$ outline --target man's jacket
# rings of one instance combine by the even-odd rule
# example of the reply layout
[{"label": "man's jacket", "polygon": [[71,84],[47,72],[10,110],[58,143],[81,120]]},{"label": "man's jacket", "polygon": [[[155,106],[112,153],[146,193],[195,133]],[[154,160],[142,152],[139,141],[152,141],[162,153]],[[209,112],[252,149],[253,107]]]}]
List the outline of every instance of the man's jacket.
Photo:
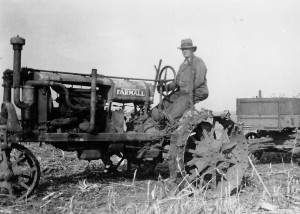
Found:
[{"label": "man's jacket", "polygon": [[178,88],[180,92],[185,92],[189,94],[193,91],[194,93],[194,101],[201,100],[202,95],[208,95],[207,81],[206,77],[207,69],[205,64],[202,59],[194,55],[193,55],[190,60],[190,61],[186,59],[180,66],[177,74],[177,78],[176,85],[172,84],[169,85],[168,89]]}]

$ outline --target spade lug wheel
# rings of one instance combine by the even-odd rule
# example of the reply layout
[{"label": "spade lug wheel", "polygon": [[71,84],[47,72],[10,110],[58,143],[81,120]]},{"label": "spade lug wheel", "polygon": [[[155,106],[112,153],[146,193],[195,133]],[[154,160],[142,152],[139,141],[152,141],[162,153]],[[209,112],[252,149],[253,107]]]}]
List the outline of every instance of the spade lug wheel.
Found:
[{"label": "spade lug wheel", "polygon": [[[236,124],[231,119],[215,116],[211,117],[210,115],[204,112],[198,112],[197,114],[184,116],[181,123],[173,136],[176,136],[171,143],[171,147],[174,147],[173,151],[175,151],[171,157],[177,162],[177,166],[173,168],[176,172],[170,171],[171,175],[175,173],[185,176],[188,181],[198,186],[202,187],[206,185],[211,191],[225,191],[225,189],[231,193],[234,189],[238,188],[241,183],[247,169],[249,165],[248,160],[248,146],[245,137]],[[209,118],[214,121],[209,122]]]}]

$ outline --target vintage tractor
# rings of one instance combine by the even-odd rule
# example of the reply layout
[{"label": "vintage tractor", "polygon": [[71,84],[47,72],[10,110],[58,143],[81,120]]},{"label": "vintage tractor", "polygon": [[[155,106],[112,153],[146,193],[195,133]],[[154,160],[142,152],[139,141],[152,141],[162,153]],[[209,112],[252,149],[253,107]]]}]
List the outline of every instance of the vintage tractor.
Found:
[{"label": "vintage tractor", "polygon": [[[174,125],[170,125],[167,118],[157,122],[151,116],[154,94],[157,83],[164,84],[169,81],[175,81],[176,77],[173,67],[167,66],[161,69],[161,59],[156,70],[156,80],[104,76],[97,73],[97,69],[92,69],[91,74],[83,74],[52,71],[28,68],[21,68],[21,51],[25,43],[24,39],[18,36],[10,39],[14,52],[13,70],[7,70],[3,72],[3,86],[4,90],[0,121],[0,182],[1,196],[6,195],[18,200],[28,197],[38,185],[41,173],[39,163],[33,153],[23,146],[22,142],[45,142],[65,151],[76,151],[80,160],[96,160],[100,159],[107,165],[111,165],[111,156],[115,154],[133,164],[155,166],[166,158],[170,165],[170,170],[192,182],[196,180],[210,185],[211,189],[217,190],[231,182],[230,190],[236,188],[240,183],[248,166],[248,148],[246,140],[238,125],[231,120],[227,114],[213,115],[211,111],[191,109]],[[168,81],[165,74],[168,70],[173,72],[174,78]],[[21,118],[16,115],[20,110]],[[158,104],[158,111],[163,112]],[[12,88],[14,101],[12,102]],[[162,97],[169,94],[161,94]]]}]

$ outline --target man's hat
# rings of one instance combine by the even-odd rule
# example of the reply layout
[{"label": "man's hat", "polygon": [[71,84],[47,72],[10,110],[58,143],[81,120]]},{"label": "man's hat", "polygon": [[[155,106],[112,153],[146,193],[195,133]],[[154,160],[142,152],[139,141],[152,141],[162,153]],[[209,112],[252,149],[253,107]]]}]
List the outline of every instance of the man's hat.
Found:
[{"label": "man's hat", "polygon": [[197,50],[197,46],[193,46],[193,43],[191,39],[184,39],[182,40],[181,41],[181,47],[178,47],[178,49],[179,49],[183,50],[181,49],[193,48],[195,52]]}]

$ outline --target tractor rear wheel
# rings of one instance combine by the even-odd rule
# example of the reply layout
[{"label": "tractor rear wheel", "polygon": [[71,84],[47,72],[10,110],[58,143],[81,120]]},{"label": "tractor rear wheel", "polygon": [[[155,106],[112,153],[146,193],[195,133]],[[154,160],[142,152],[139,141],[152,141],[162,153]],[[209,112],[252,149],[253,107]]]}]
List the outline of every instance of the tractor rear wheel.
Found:
[{"label": "tractor rear wheel", "polygon": [[173,138],[171,145],[174,149],[173,158],[173,163],[178,165],[172,168],[178,173],[191,183],[215,191],[226,191],[230,193],[240,185],[248,167],[248,154],[249,154],[247,142],[244,136],[235,123],[228,118],[213,116],[211,118],[214,122],[208,122],[210,116],[202,112],[193,115],[185,117]]}]

